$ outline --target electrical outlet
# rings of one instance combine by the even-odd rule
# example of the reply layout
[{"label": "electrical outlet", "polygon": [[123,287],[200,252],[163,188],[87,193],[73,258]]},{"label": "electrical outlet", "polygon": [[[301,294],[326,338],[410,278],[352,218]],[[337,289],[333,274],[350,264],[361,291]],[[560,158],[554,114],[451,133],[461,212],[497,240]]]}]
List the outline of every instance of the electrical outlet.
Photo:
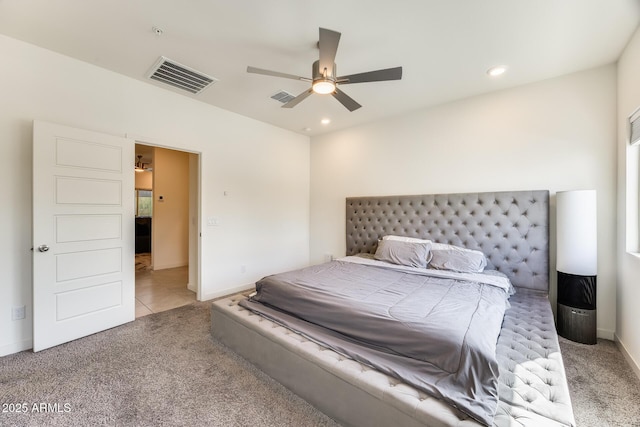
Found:
[{"label": "electrical outlet", "polygon": [[20,320],[25,319],[26,315],[26,308],[23,304],[23,306],[12,307],[12,320]]}]

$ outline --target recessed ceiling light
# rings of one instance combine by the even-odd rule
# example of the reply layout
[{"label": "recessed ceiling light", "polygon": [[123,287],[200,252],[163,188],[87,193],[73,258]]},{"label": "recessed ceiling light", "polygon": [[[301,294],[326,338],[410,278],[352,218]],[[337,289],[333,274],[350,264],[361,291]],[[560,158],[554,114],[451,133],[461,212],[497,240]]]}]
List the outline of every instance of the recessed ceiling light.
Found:
[{"label": "recessed ceiling light", "polygon": [[487,74],[492,77],[496,77],[501,75],[505,73],[508,67],[504,66],[495,66],[493,67],[492,67],[487,70]]},{"label": "recessed ceiling light", "polygon": [[331,121],[330,119],[326,118],[325,118],[321,120],[321,123],[324,125],[328,125]]},{"label": "recessed ceiling light", "polygon": [[306,127],[302,129],[304,130],[302,131],[309,132],[312,130],[310,127]]}]

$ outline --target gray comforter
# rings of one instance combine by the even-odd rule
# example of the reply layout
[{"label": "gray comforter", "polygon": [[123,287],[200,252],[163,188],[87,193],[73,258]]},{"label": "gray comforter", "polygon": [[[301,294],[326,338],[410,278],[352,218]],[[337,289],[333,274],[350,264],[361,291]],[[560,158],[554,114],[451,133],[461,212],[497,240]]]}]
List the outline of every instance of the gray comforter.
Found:
[{"label": "gray comforter", "polygon": [[453,405],[484,424],[491,425],[497,406],[497,377],[496,344],[508,299],[508,291],[493,285],[468,280],[468,274],[464,279],[431,277],[426,269],[419,273],[341,261],[333,262],[266,277],[256,284],[257,295],[243,305],[247,308],[259,312],[303,333],[313,339],[355,359],[373,366]]}]

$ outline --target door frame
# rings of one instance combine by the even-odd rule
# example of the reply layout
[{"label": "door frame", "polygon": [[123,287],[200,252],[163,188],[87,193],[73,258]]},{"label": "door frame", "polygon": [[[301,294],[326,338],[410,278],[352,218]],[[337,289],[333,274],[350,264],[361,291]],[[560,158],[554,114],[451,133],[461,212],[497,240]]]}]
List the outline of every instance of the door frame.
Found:
[{"label": "door frame", "polygon": [[[191,181],[191,171],[190,169],[189,190],[190,196],[192,193],[192,185],[196,184],[197,188],[193,192],[196,196],[195,207],[193,212],[191,201],[189,204],[189,239],[195,239],[196,243],[195,247],[196,253],[192,255],[191,245],[189,245],[189,282],[188,287],[193,279],[197,283],[195,284],[196,292],[196,299],[200,302],[202,297],[201,268],[201,229],[200,229],[202,209],[201,201],[202,175],[202,153],[199,151],[177,146],[165,141],[161,141],[156,138],[147,137],[133,134],[125,134],[125,137],[134,141],[134,144],[146,145],[152,147],[163,148],[187,153],[196,155],[197,159],[195,163],[197,168],[195,183]],[[195,216],[196,223],[194,228],[192,220]]]}]

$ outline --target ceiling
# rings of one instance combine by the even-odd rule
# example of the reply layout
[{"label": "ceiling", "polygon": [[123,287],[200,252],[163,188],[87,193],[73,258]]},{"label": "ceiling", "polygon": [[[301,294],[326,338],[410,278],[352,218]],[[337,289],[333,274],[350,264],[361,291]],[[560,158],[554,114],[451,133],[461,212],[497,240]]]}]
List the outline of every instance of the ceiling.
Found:
[{"label": "ceiling", "polygon": [[[0,33],[64,54],[233,112],[303,134],[317,135],[463,98],[558,76],[615,62],[640,21],[640,0],[399,0],[394,2],[378,0],[277,0],[181,0],[0,0]],[[311,78],[311,65],[318,57],[317,43],[319,26],[343,33],[336,57],[338,76],[403,65],[403,78],[399,81],[353,84],[341,88],[364,107],[351,113],[330,96],[312,95],[293,109],[285,109],[270,96],[282,89],[296,96],[310,87],[306,82],[246,73],[247,65]],[[218,82],[196,95],[147,79],[146,75],[161,55],[217,78]],[[507,65],[508,71],[499,78],[490,78],[485,71],[495,65]],[[324,117],[332,121],[326,125],[319,123]],[[154,27],[163,30],[158,36]]]}]

